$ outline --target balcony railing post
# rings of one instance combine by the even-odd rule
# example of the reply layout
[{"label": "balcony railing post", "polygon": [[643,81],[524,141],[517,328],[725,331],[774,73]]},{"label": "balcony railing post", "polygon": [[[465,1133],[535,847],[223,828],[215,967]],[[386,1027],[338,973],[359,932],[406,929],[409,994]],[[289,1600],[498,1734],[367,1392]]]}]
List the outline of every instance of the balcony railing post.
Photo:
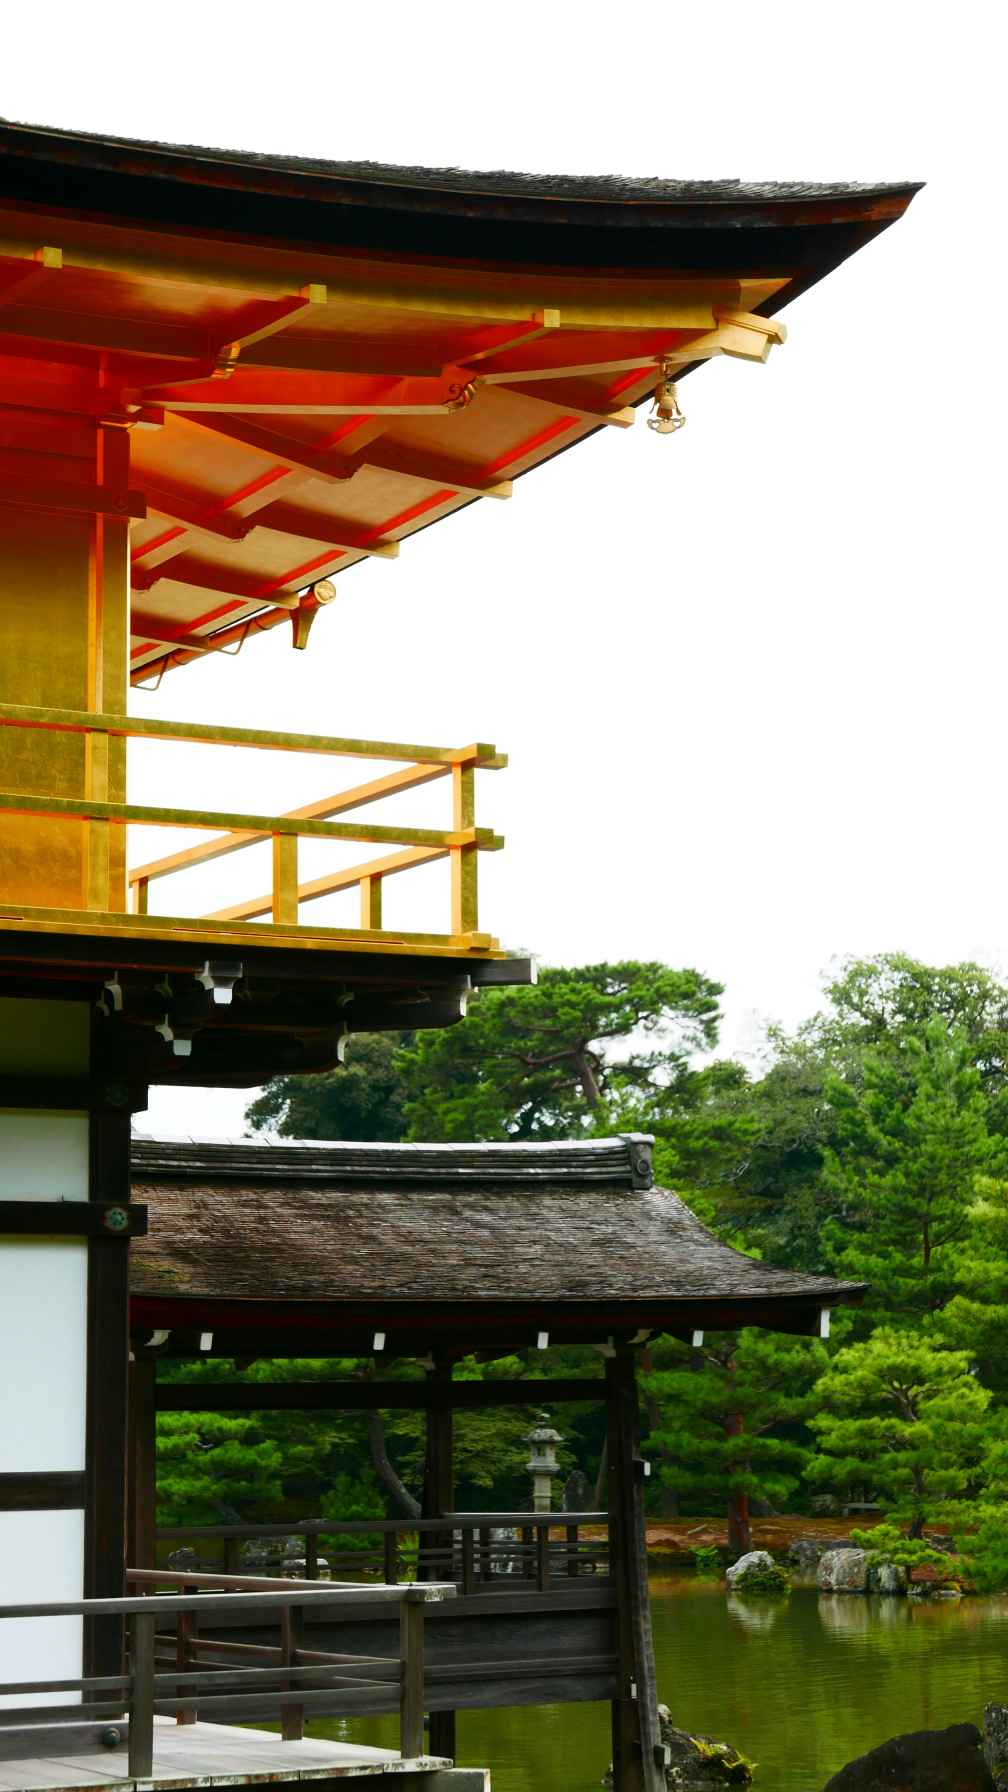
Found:
[{"label": "balcony railing post", "polygon": [[362,876],[360,880],[360,923],[363,930],[380,930],[382,926],[382,876],[375,874]]},{"label": "balcony railing post", "polygon": [[[281,1612],[281,1657],[283,1666],[292,1667],[297,1665],[297,1654],[303,1643],[304,1612],[301,1606],[290,1605]],[[304,1734],[304,1705],[295,1703],[284,1703],[281,1708],[281,1733],[283,1741],[301,1741]],[[292,1680],[287,1683],[287,1691],[293,1690],[297,1683]]]},{"label": "balcony railing post", "polygon": [[[450,852],[451,872],[451,931],[455,936],[478,931],[478,853],[474,846],[452,847]],[[452,772],[453,798],[453,828],[457,831],[475,827],[475,773],[472,765],[454,765]]]},{"label": "balcony railing post", "polygon": [[154,1677],[156,1614],[135,1613],[132,1620],[131,1655],[131,1690],[128,1750],[128,1771],[131,1779],[149,1778],[153,1771]]},{"label": "balcony railing post", "polygon": [[272,919],[275,924],[298,924],[298,837],[293,834],[273,834],[272,840],[273,879],[272,884]]},{"label": "balcony railing post", "polygon": [[424,1754],[423,1720],[424,1716],[424,1605],[421,1597],[406,1594],[400,1607],[400,1650],[401,1672],[400,1723],[400,1754],[405,1759],[416,1759]]},{"label": "balcony railing post", "polygon": [[305,1534],[305,1578],[316,1582],[319,1578],[319,1555],[318,1538],[316,1534]]}]

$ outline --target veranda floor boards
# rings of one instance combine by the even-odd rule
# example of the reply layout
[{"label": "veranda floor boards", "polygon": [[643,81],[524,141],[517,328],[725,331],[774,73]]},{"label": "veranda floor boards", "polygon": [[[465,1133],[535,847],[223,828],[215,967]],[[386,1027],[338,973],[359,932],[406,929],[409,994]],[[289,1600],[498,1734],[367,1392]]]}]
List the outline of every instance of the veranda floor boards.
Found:
[{"label": "veranda floor boards", "polygon": [[[412,1771],[433,1771],[451,1765],[445,1758],[426,1757],[406,1763],[392,1751],[311,1738],[284,1743],[273,1733],[208,1723],[179,1726],[170,1718],[155,1718],[154,1773],[141,1784],[161,1788],[204,1788],[280,1780],[310,1780],[401,1773],[407,1765]],[[100,1745],[60,1752],[49,1734],[45,1755],[0,1759],[0,1792],[69,1792],[75,1788],[109,1788],[119,1792],[135,1783],[129,1776],[126,1744],[110,1750]]]}]

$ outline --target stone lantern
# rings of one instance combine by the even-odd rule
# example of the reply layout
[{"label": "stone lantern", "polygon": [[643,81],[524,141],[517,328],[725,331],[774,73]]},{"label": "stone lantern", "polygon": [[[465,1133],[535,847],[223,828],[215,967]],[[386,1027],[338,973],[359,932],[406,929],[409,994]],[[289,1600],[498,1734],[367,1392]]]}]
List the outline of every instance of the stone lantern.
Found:
[{"label": "stone lantern", "polygon": [[552,1480],[561,1471],[556,1456],[556,1445],[563,1441],[562,1435],[549,1425],[549,1413],[539,1412],[537,1426],[525,1436],[531,1447],[531,1452],[526,1467],[533,1480],[533,1510],[537,1513],[549,1513],[552,1509]]}]

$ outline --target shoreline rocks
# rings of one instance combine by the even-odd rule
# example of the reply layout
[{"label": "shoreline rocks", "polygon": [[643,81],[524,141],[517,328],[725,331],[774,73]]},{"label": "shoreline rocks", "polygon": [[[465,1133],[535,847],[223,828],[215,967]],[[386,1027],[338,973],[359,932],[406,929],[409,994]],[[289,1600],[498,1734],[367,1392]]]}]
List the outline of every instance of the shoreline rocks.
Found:
[{"label": "shoreline rocks", "polygon": [[817,1573],[817,1583],[820,1591],[843,1593],[865,1593],[868,1587],[868,1565],[866,1552],[862,1549],[853,1548],[830,1549],[824,1552],[819,1561]]},{"label": "shoreline rocks", "polygon": [[778,1595],[786,1594],[790,1589],[790,1582],[787,1575],[768,1551],[759,1550],[746,1553],[727,1569],[725,1576],[729,1591],[733,1593],[754,1593]]},{"label": "shoreline rocks", "polygon": [[828,1781],[822,1792],[998,1792],[982,1748],[983,1740],[977,1726],[966,1723],[935,1731],[920,1731],[896,1737],[846,1765]]}]

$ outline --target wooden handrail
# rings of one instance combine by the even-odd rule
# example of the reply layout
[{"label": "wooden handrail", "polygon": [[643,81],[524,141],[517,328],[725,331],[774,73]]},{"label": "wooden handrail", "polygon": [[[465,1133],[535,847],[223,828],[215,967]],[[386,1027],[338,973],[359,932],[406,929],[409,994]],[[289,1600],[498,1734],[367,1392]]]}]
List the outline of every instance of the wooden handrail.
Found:
[{"label": "wooden handrail", "polygon": [[[82,1711],[96,1720],[129,1714],[128,1771],[132,1779],[149,1779],[153,1772],[154,1714],[176,1713],[180,1722],[195,1717],[201,1708],[212,1715],[261,1712],[263,1701],[279,1710],[284,1741],[302,1738],[305,1708],[363,1710],[373,1701],[374,1689],[398,1680],[400,1692],[400,1753],[404,1759],[423,1754],[424,1668],[424,1605],[456,1596],[453,1583],[334,1587],[301,1581],[262,1581],[259,1590],[250,1590],[249,1578],[149,1570],[127,1570],[129,1580],[147,1585],[166,1580],[186,1587],[181,1594],[7,1604],[0,1606],[0,1619],[123,1616],[132,1620],[129,1674],[45,1681],[0,1683],[0,1700],[9,1695],[75,1691],[90,1695],[86,1705],[44,1706],[48,1724],[79,1719]],[[190,1625],[212,1613],[237,1609],[245,1621],[262,1612],[275,1613],[281,1625],[280,1650],[244,1647],[242,1658],[268,1656],[269,1666],[249,1665],[227,1670],[180,1665],[158,1672],[158,1621],[169,1615]],[[328,1609],[361,1599],[376,1604],[396,1604],[400,1611],[400,1660],[302,1650],[303,1619],[310,1607]],[[9,1730],[39,1722],[39,1706],[0,1707],[0,1726]],[[192,1635],[189,1660],[198,1661],[199,1643]],[[192,1583],[210,1586],[194,1600]]]},{"label": "wooden handrail", "polygon": [[166,1542],[188,1538],[249,1539],[292,1536],[331,1535],[370,1533],[442,1531],[449,1522],[454,1529],[478,1529],[487,1525],[497,1526],[546,1525],[557,1528],[568,1524],[587,1525],[608,1525],[608,1512],[575,1512],[557,1511],[547,1514],[525,1511],[507,1512],[448,1512],[433,1518],[363,1518],[355,1521],[320,1519],[211,1526],[181,1525],[158,1527],[156,1536]]},{"label": "wooden handrail", "polygon": [[414,744],[242,728],[134,717],[122,714],[7,704],[0,704],[0,725],[108,735],[121,738],[141,738],[337,756],[395,760],[446,766],[477,765],[484,769],[499,769],[508,762],[490,743],[475,743],[459,748],[439,748]]}]

